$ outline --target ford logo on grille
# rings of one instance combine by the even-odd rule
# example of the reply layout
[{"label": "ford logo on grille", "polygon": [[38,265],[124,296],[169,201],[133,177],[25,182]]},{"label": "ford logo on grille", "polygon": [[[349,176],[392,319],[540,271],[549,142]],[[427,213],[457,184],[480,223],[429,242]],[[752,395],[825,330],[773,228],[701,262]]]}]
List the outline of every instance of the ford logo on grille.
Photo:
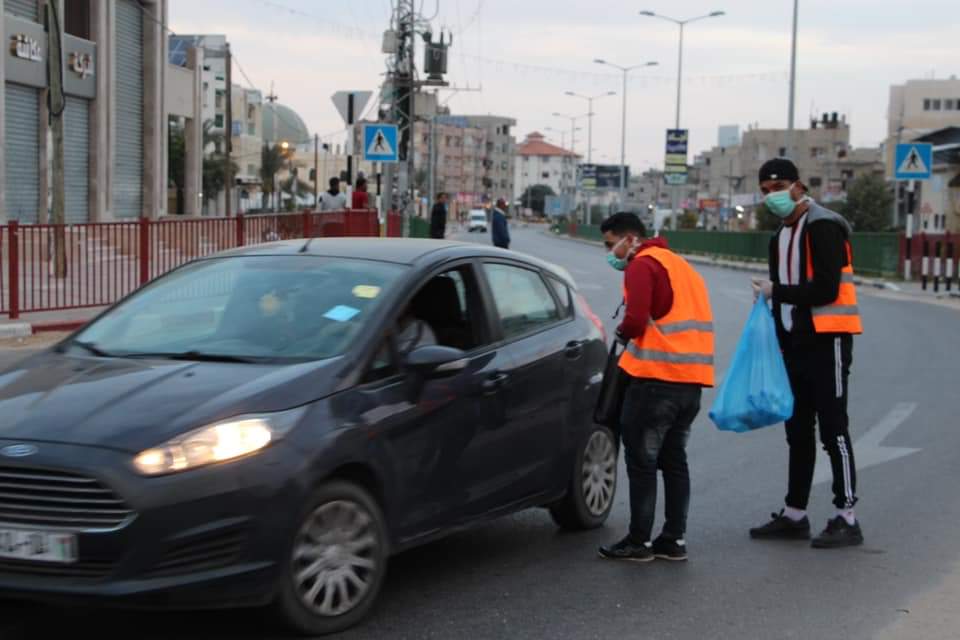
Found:
[{"label": "ford logo on grille", "polygon": [[38,448],[35,446],[27,444],[16,444],[4,447],[0,450],[0,454],[4,455],[4,456],[17,458],[31,456],[38,452]]}]

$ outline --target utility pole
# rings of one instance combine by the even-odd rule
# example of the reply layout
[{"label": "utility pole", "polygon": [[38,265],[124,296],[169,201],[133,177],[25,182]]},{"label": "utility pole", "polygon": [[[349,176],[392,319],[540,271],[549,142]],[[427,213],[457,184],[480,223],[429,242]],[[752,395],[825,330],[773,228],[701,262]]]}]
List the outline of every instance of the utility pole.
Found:
[{"label": "utility pole", "polygon": [[[272,130],[274,140],[270,141],[274,147],[270,148],[271,156],[278,145],[276,138],[278,137],[277,124],[276,102],[279,97],[275,94],[273,81],[271,83],[270,94],[265,98],[271,105]],[[278,194],[276,173],[271,174],[271,187],[274,203],[274,212],[278,211]]]},{"label": "utility pole", "polygon": [[48,99],[49,123],[52,129],[53,138],[52,179],[52,223],[54,227],[54,272],[56,278],[65,278],[67,274],[65,220],[65,175],[64,152],[64,130],[63,115],[66,105],[63,89],[63,54],[61,48],[61,32],[58,1],[46,2],[47,62],[47,69],[49,80]]},{"label": "utility pole", "polygon": [[226,65],[225,74],[226,80],[225,133],[224,175],[226,184],[225,195],[225,208],[227,217],[232,215],[232,198],[235,182],[232,169],[233,133],[232,86],[232,56],[229,43],[226,43],[225,55]]}]

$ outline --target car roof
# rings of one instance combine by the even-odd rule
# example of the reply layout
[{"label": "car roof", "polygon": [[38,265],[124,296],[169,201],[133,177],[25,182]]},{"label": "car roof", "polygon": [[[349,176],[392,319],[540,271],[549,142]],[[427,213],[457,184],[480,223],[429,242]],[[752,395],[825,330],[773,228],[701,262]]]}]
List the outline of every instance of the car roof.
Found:
[{"label": "car roof", "polygon": [[210,257],[226,257],[304,255],[322,257],[367,259],[409,265],[431,264],[459,258],[481,257],[502,258],[524,262],[536,267],[552,272],[575,288],[575,281],[564,268],[531,256],[480,244],[454,241],[400,238],[322,238],[291,240],[248,246],[226,251]]}]

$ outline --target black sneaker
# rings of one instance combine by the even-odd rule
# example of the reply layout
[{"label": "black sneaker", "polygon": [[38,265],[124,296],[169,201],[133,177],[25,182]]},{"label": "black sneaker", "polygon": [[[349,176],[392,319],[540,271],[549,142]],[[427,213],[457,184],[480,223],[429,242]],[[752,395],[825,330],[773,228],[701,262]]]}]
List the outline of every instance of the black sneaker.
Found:
[{"label": "black sneaker", "polygon": [[761,539],[776,539],[809,540],[811,533],[810,523],[806,515],[801,521],[795,521],[784,515],[784,510],[771,514],[772,520],[764,525],[750,529],[750,538]]},{"label": "black sneaker", "polygon": [[864,540],[860,526],[858,521],[853,525],[849,525],[842,516],[838,516],[833,519],[829,520],[826,528],[820,535],[813,539],[811,547],[820,549],[837,548],[862,545]]},{"label": "black sneaker", "polygon": [[684,539],[677,540],[665,537],[662,535],[652,543],[652,552],[656,558],[672,561],[684,561],[688,560],[687,549]]},{"label": "black sneaker", "polygon": [[649,543],[639,544],[634,543],[628,535],[622,540],[612,545],[603,546],[599,548],[598,552],[601,558],[620,560],[628,560],[636,562],[648,562],[653,561],[655,557]]}]

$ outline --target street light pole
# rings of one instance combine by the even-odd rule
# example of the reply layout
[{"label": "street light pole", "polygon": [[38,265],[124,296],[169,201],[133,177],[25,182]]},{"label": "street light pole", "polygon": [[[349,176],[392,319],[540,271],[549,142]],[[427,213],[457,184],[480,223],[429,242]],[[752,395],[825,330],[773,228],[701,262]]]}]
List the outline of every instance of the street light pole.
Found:
[{"label": "street light pole", "polygon": [[[682,72],[683,54],[684,34],[685,26],[690,23],[701,20],[714,17],[719,17],[725,15],[725,11],[714,11],[709,14],[686,19],[683,20],[661,15],[651,11],[641,11],[639,15],[657,18],[679,25],[679,45],[678,62],[677,93],[675,121],[675,129],[680,129],[680,122],[682,91]],[[679,205],[679,187],[674,185],[673,192],[673,202],[671,218],[675,215]]]},{"label": "street light pole", "polygon": [[791,54],[790,85],[789,94],[788,117],[786,143],[785,149],[787,158],[794,156],[792,155],[795,114],[796,67],[797,49],[798,21],[799,0],[794,0]]},{"label": "street light pole", "polygon": [[592,122],[594,114],[593,107],[593,101],[604,97],[616,95],[613,91],[606,92],[598,95],[590,96],[584,95],[571,91],[566,91],[565,95],[586,100],[588,103],[588,111],[587,115],[588,121],[588,139],[587,162],[592,164],[592,152],[593,148],[592,137]]},{"label": "street light pole", "polygon": [[612,67],[621,71],[623,77],[622,82],[621,146],[620,173],[620,206],[625,207],[626,189],[626,164],[625,153],[626,137],[627,91],[628,76],[630,72],[636,69],[644,67],[657,66],[659,62],[651,61],[643,64],[626,67],[600,59],[594,59],[595,63]]}]

